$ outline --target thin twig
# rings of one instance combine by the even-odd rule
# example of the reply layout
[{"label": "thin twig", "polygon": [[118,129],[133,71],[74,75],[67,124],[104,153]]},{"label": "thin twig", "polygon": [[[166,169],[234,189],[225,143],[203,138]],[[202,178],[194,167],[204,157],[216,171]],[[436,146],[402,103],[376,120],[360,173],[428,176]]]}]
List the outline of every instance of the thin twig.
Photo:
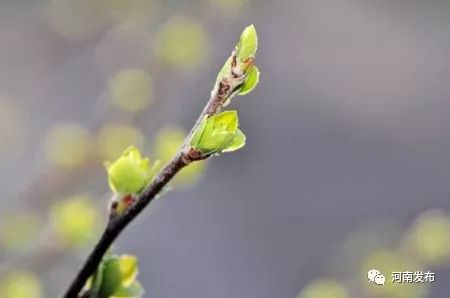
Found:
[{"label": "thin twig", "polygon": [[111,217],[100,239],[70,285],[63,298],[77,298],[89,277],[94,274],[103,257],[111,245],[121,233],[145,208],[161,191],[174,176],[184,167],[192,162],[210,157],[209,155],[204,155],[189,146],[192,135],[198,127],[205,116],[212,116],[220,111],[224,104],[228,102],[245,79],[245,74],[239,68],[236,62],[236,54],[233,50],[230,73],[224,76],[216,85],[211,93],[211,97],[197,120],[195,124],[177,153],[170,163],[157,174],[153,180],[137,198],[136,203],[132,206],[122,215]]}]

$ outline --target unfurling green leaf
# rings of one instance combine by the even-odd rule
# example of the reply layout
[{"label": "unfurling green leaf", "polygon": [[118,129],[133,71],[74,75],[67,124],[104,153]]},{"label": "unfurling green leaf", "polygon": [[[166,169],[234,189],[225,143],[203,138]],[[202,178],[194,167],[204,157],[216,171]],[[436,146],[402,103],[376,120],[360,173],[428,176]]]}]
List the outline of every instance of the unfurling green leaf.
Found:
[{"label": "unfurling green leaf", "polygon": [[245,134],[239,129],[238,129],[231,143],[228,147],[223,150],[223,152],[232,152],[237,150],[245,146],[246,138]]},{"label": "unfurling green leaf", "polygon": [[[254,59],[258,45],[258,37],[254,25],[250,25],[243,30],[239,41],[236,47],[236,53],[238,72],[240,71],[246,76],[243,84],[233,91],[237,91],[227,100],[229,101],[234,94],[244,95],[249,93],[255,88],[259,81],[259,77],[260,73],[257,67],[253,65],[254,63]],[[225,78],[231,78],[232,57],[229,57],[224,65],[219,72],[216,79],[215,88],[216,88],[221,80]]]},{"label": "unfurling green leaf", "polygon": [[108,181],[111,189],[116,193],[122,195],[139,193],[151,180],[154,174],[154,167],[150,167],[150,163],[148,158],[142,158],[138,149],[132,146],[127,149],[124,152],[114,163],[105,163],[108,175]]},{"label": "unfurling green leaf", "polygon": [[206,124],[202,135],[197,146],[200,151],[207,154],[215,153],[219,153],[230,144],[236,132],[238,125],[237,111],[226,111],[219,114],[214,115],[208,119]]},{"label": "unfurling green leaf", "polygon": [[208,116],[206,114],[201,121],[199,126],[193,136],[190,142],[190,146],[196,148],[202,136],[206,126],[208,120]]},{"label": "unfurling green leaf", "polygon": [[247,76],[239,91],[238,95],[244,95],[249,93],[256,87],[259,82],[259,78],[260,74],[259,70],[256,66],[252,66],[247,72]]},{"label": "unfurling green leaf", "polygon": [[110,297],[112,298],[141,298],[144,293],[145,292],[141,284],[137,281],[134,281],[130,286],[126,287],[122,287],[115,292],[113,296]]},{"label": "unfurling green leaf", "polygon": [[122,255],[119,259],[119,264],[122,280],[122,284],[125,288],[126,287],[130,286],[135,280],[137,276],[138,272],[138,261],[136,257],[131,255]]},{"label": "unfurling green leaf", "polygon": [[103,259],[94,275],[90,279],[85,288],[87,290],[92,290],[96,293],[98,293],[98,298],[137,298],[142,296],[144,292],[144,289],[136,279],[138,272],[138,262],[136,256],[124,255],[119,256],[115,255],[106,255]]},{"label": "unfurling green leaf", "polygon": [[258,40],[255,26],[254,25],[250,25],[244,29],[241,35],[237,48],[237,55],[238,59],[242,62],[249,58],[254,57],[257,50],[258,44]]},{"label": "unfurling green leaf", "polygon": [[[104,267],[104,262],[101,262],[98,267],[97,269],[92,276],[88,279],[84,288],[84,290],[91,290],[97,293],[100,291],[103,280],[103,276],[105,265]],[[104,259],[106,258],[105,256]]]},{"label": "unfurling green leaf", "polygon": [[190,146],[197,149],[204,154],[212,154],[237,150],[245,144],[245,137],[242,132],[238,128],[238,117],[236,111],[227,111],[214,115],[209,118],[204,118],[192,138]]},{"label": "unfurling green leaf", "polygon": [[112,256],[104,261],[104,267],[102,277],[102,281],[99,292],[99,296],[106,298],[112,295],[120,288],[122,279],[120,268],[119,258],[116,256]]}]

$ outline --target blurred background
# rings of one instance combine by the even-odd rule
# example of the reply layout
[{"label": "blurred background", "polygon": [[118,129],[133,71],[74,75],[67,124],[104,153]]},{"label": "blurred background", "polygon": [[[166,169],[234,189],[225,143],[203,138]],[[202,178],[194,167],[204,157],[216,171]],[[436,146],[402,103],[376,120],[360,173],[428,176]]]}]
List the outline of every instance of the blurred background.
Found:
[{"label": "blurred background", "polygon": [[[450,2],[446,0],[311,0],[291,1],[245,0],[4,0],[0,5],[0,298],[31,298],[60,297],[93,245],[105,223],[109,194],[103,161],[115,159],[125,147],[133,143],[152,159],[169,160],[208,98],[217,73],[246,25],[255,23],[261,41],[256,61],[262,73],[259,87],[248,96],[236,98],[230,107],[239,109],[241,127],[248,137],[246,148],[185,170],[174,183],[174,190],[148,208],[117,241],[114,252],[138,255],[140,262],[139,279],[146,289],[145,297],[351,298],[394,297],[416,298],[447,297],[450,290],[450,55]],[[393,285],[391,271],[436,271],[435,283]],[[387,285],[377,287],[367,281],[367,270],[377,268],[386,275]]]}]

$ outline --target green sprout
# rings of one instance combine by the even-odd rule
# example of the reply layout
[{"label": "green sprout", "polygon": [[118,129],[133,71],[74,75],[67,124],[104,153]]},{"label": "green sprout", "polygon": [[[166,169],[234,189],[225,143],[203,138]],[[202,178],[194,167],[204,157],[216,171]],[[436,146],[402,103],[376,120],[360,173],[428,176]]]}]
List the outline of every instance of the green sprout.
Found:
[{"label": "green sprout", "polygon": [[242,131],[238,127],[238,117],[236,111],[226,111],[219,114],[214,115],[209,118],[205,117],[196,131],[193,136],[190,143],[191,147],[197,149],[203,154],[207,155],[214,154],[218,154],[224,152],[229,152],[237,150],[241,148],[245,145],[246,138]]},{"label": "green sprout", "polygon": [[255,55],[258,47],[258,39],[256,29],[254,25],[250,25],[244,29],[240,37],[240,39],[237,46],[237,56],[241,63],[242,62],[243,62],[250,58],[254,58]]},{"label": "green sprout", "polygon": [[120,195],[133,194],[137,194],[150,182],[154,175],[154,169],[156,168],[150,166],[150,162],[148,158],[142,158],[139,150],[136,147],[132,146],[125,150],[119,158],[113,163],[108,162],[104,163],[107,170],[109,185],[112,191]]},{"label": "green sprout", "polygon": [[136,280],[138,273],[138,260],[135,256],[129,255],[116,255],[108,254],[103,259],[95,273],[88,281],[84,291],[91,293],[91,296],[102,298],[135,298],[142,297],[144,290],[140,283]]},{"label": "green sprout", "polygon": [[[253,64],[255,56],[258,46],[258,39],[256,30],[254,25],[250,25],[244,29],[235,50],[238,67],[244,72],[246,76],[244,82],[237,91],[236,89],[238,95],[245,95],[252,91],[256,87],[259,82],[260,72],[258,68]],[[230,57],[220,71],[217,77],[216,82],[216,86],[220,80],[222,80],[228,73],[229,75],[232,65],[232,57]]]}]

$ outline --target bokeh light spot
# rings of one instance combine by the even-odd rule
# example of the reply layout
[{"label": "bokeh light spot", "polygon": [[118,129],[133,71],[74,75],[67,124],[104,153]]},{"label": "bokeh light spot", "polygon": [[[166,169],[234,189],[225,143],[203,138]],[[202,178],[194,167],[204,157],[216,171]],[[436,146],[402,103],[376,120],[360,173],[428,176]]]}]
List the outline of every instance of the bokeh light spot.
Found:
[{"label": "bokeh light spot", "polygon": [[158,32],[156,50],[159,57],[165,62],[173,66],[183,68],[191,68],[197,66],[207,58],[209,54],[209,50],[206,33],[200,24],[192,20],[184,18],[173,18]]},{"label": "bokeh light spot", "polygon": [[239,9],[242,9],[249,5],[249,0],[209,0],[210,4],[218,8],[226,13],[234,15],[238,13]]},{"label": "bokeh light spot", "polygon": [[32,273],[27,271],[18,270],[9,273],[5,276],[3,280],[0,284],[0,297],[5,298],[43,298],[43,292],[41,284],[39,280],[36,275]]},{"label": "bokeh light spot", "polygon": [[35,244],[39,236],[39,230],[42,225],[41,220],[36,215],[25,212],[18,213],[8,214],[3,216],[0,225],[0,241],[3,247],[12,252],[24,251],[31,247]]},{"label": "bokeh light spot", "polygon": [[98,153],[103,160],[107,160],[112,161],[119,157],[125,149],[132,145],[133,145],[139,148],[143,147],[145,138],[142,132],[137,128],[130,125],[122,124],[110,124],[103,126],[98,135],[97,142]]},{"label": "bokeh light spot", "polygon": [[[417,263],[395,251],[387,250],[377,250],[368,255],[366,259],[363,261],[360,273],[361,281],[369,294],[367,295],[377,295],[381,297],[404,298],[419,298],[426,297],[427,287],[423,284],[392,283],[392,273],[395,272],[413,271],[422,269]],[[382,286],[375,286],[368,282],[367,275],[368,270],[372,269],[375,268],[381,272],[386,278],[386,283]]]},{"label": "bokeh light spot", "polygon": [[430,210],[421,215],[414,224],[410,233],[412,245],[421,260],[427,263],[436,264],[450,259],[450,216],[445,212],[437,210]]},{"label": "bokeh light spot", "polygon": [[91,140],[89,133],[86,129],[74,123],[63,123],[56,126],[47,134],[45,142],[45,153],[49,162],[55,165],[67,168],[73,168],[82,165],[86,160],[88,156]]},{"label": "bokeh light spot", "polygon": [[329,297],[338,298],[348,298],[350,297],[346,289],[342,285],[335,281],[330,279],[320,279],[315,281],[310,284],[298,294],[297,298],[331,298]]},{"label": "bokeh light spot", "polygon": [[108,11],[110,16],[115,20],[119,22],[140,22],[144,23],[149,21],[152,13],[154,9],[154,4],[152,0],[126,0],[128,1],[120,0],[102,0],[104,8]]},{"label": "bokeh light spot", "polygon": [[89,38],[100,32],[108,26],[111,22],[110,17],[100,1],[86,0],[50,0],[47,7],[48,17],[48,21],[52,29],[62,37],[69,40],[77,41]]},{"label": "bokeh light spot", "polygon": [[129,69],[118,72],[111,80],[109,85],[110,89],[110,93],[113,100],[114,104],[124,110],[132,112],[137,112],[143,110],[148,107],[152,100],[152,80],[150,76],[146,71],[139,69]]},{"label": "bokeh light spot", "polygon": [[51,208],[50,216],[52,225],[55,232],[64,243],[71,247],[77,247],[85,245],[95,238],[98,233],[99,222],[100,218],[99,212],[95,208],[92,202],[92,198],[87,194],[83,194],[76,196],[67,198],[66,200],[58,202]]},{"label": "bokeh light spot", "polygon": [[[184,140],[186,133],[182,129],[171,127],[167,127],[160,130],[154,141],[154,150],[155,156],[160,162],[160,166],[164,166],[177,152]],[[173,185],[184,186],[195,184],[205,171],[206,167],[206,161],[198,161],[193,163],[181,170],[173,180]]]}]

